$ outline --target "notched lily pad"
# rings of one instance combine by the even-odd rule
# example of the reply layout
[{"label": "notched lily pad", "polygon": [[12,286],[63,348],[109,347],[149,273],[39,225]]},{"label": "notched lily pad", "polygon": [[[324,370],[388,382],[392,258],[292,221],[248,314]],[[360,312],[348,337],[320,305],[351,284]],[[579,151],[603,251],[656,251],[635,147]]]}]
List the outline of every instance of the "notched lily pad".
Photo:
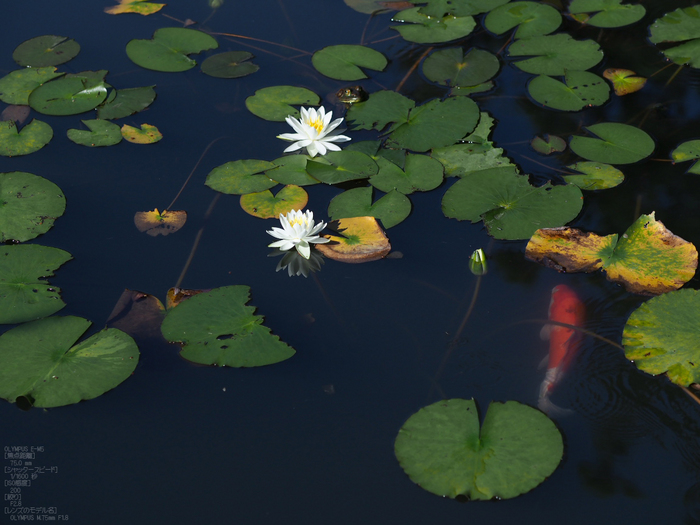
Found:
[{"label": "notched lily pad", "polygon": [[157,127],[145,123],[142,124],[140,129],[126,124],[121,127],[121,134],[125,140],[132,143],[141,144],[152,144],[160,141],[163,137]]},{"label": "notched lily pad", "polygon": [[[694,160],[700,158],[700,140],[690,140],[682,143],[673,150],[671,154],[671,157],[674,163],[679,162],[684,162]],[[700,163],[694,162],[688,170],[687,173],[700,174]]]},{"label": "notched lily pad", "polygon": [[635,76],[635,71],[624,69],[609,68],[603,72],[603,76],[613,84],[614,91],[617,96],[623,96],[641,90],[646,83],[647,79],[643,77]]},{"label": "notched lily pad", "polygon": [[314,53],[312,60],[314,67],[322,74],[330,78],[346,81],[352,81],[367,78],[366,74],[359,68],[365,68],[376,71],[383,71],[387,64],[387,59],[383,54],[369,47],[358,45],[335,45],[326,47]]},{"label": "notched lily pad", "polygon": [[541,75],[534,78],[528,83],[528,92],[536,102],[546,107],[564,111],[577,111],[590,106],[600,106],[609,99],[609,86],[601,77],[586,71],[566,71],[563,83],[549,76]]},{"label": "notched lily pad", "polygon": [[345,218],[371,216],[381,220],[384,227],[388,229],[398,224],[409,216],[411,209],[411,201],[403,194],[394,190],[372,203],[372,187],[350,189],[333,198],[328,206],[328,215],[334,220]]},{"label": "notched lily pad", "polygon": [[262,173],[277,167],[271,162],[250,159],[252,160],[241,160],[228,162],[212,170],[207,176],[205,184],[216,191],[223,193],[239,195],[262,192],[275,186],[278,183]]},{"label": "notched lily pad", "polygon": [[187,215],[186,211],[178,210],[165,210],[161,212],[156,208],[152,211],[140,212],[136,212],[134,219],[135,225],[140,232],[145,232],[151,236],[163,235],[164,236],[177,231],[183,227],[187,219]]},{"label": "notched lily pad", "polygon": [[28,99],[31,92],[35,89],[47,82],[66,74],[63,72],[57,72],[56,67],[45,67],[41,68],[28,68],[12,71],[0,79],[0,100],[8,104],[25,105],[29,104]]},{"label": "notched lily pad", "polygon": [[275,196],[268,190],[261,192],[242,195],[240,200],[240,204],[244,211],[249,214],[263,219],[272,218],[278,218],[281,213],[285,215],[293,210],[302,210],[308,202],[308,194],[304,189],[298,186],[290,185],[286,185]]},{"label": "notched lily pad", "polygon": [[450,15],[434,17],[423,13],[419,7],[415,7],[398,12],[391,20],[395,22],[399,22],[403,24],[390,27],[397,30],[405,40],[418,43],[440,43],[462,38],[470,34],[476,26],[476,22],[472,16],[457,17]]},{"label": "notched lily pad", "polygon": [[308,160],[306,166],[307,172],[314,178],[319,181],[329,184],[336,184],[352,180],[364,179],[374,175],[378,172],[378,167],[375,161],[367,155],[358,151],[345,150],[337,152],[329,152],[318,160]]},{"label": "notched lily pad", "polygon": [[332,242],[325,244],[317,244],[316,248],[325,256],[336,261],[351,263],[371,262],[386,257],[391,250],[391,246],[388,239],[374,217],[369,216],[339,219],[337,227],[329,226],[343,236],[323,235]]},{"label": "notched lily pad", "polygon": [[96,72],[87,71],[75,74],[66,75],[61,78],[43,84],[31,92],[28,98],[29,105],[35,110],[44,114],[58,116],[73,115],[90,111],[102,103],[107,97],[107,86],[104,81],[107,70],[101,70]]},{"label": "notched lily pad", "polygon": [[509,46],[508,53],[510,57],[531,57],[515,62],[516,66],[525,72],[538,75],[563,76],[569,71],[575,70],[580,71],[588,70],[600,62],[603,57],[603,53],[598,44],[592,40],[575,40],[569,35],[565,33],[551,35],[539,36],[518,40]]},{"label": "notched lily pad", "polygon": [[90,147],[111,146],[119,143],[122,139],[122,134],[119,126],[111,122],[103,120],[83,120],[82,122],[90,131],[71,129],[67,130],[67,137],[72,141],[78,144]]},{"label": "notched lily pad", "polygon": [[576,185],[583,190],[598,190],[607,189],[620,185],[624,180],[624,174],[619,170],[611,165],[597,162],[580,162],[567,166],[569,169],[583,173],[583,175],[565,175],[562,177],[567,183]]},{"label": "notched lily pad", "polygon": [[105,13],[114,15],[128,13],[137,13],[145,16],[157,12],[163,8],[166,4],[155,3],[142,0],[119,0],[119,5],[104,8]]},{"label": "notched lily pad", "polygon": [[498,35],[517,27],[514,38],[521,39],[549,34],[556,30],[561,24],[561,14],[552,5],[529,1],[515,1],[495,8],[489,12],[484,21],[484,26],[490,31]]},{"label": "notched lily pad", "polygon": [[299,118],[300,114],[299,110],[291,105],[300,106],[317,106],[320,102],[320,97],[308,89],[292,86],[273,86],[257,90],[253,96],[247,98],[245,102],[247,109],[255,115],[266,120],[273,121],[285,121],[286,117],[291,116],[295,118]]},{"label": "notched lily pad", "polygon": [[[622,4],[622,0],[572,0],[569,6],[569,12],[578,20],[584,23],[595,27],[606,28],[620,27],[635,23],[643,18],[646,13],[645,8],[639,4]],[[585,19],[581,16],[585,14]]]},{"label": "notched lily pad", "polygon": [[248,61],[255,57],[251,53],[244,51],[231,51],[210,56],[201,65],[202,72],[210,76],[218,78],[237,78],[249,75],[257,71],[260,66]]},{"label": "notched lily pad", "polygon": [[546,134],[542,137],[538,136],[532,139],[530,145],[536,152],[547,155],[557,152],[563,152],[566,148],[566,141],[559,136]]},{"label": "notched lily pad", "polygon": [[423,73],[430,80],[439,84],[454,87],[467,87],[476,86],[489,80],[497,74],[500,68],[500,64],[497,57],[488,51],[473,48],[465,54],[461,46],[452,48],[441,49],[431,54],[423,63]]},{"label": "notched lily pad", "polygon": [[160,28],[154,32],[152,39],[134,39],[129,42],[126,47],[127,56],[136,64],[147,69],[164,72],[180,72],[189,70],[196,65],[196,61],[188,56],[207,50],[218,48],[218,44],[214,38],[207,34],[197,30],[185,28]]},{"label": "notched lily pad", "polygon": [[14,121],[0,121],[0,155],[8,157],[26,155],[32,153],[40,149],[50,142],[53,136],[53,130],[49,125],[42,121],[34,119],[18,132],[17,126]]},{"label": "notched lily pad", "polygon": [[156,94],[153,86],[147,86],[143,87],[131,88],[117,90],[114,99],[105,101],[102,105],[97,108],[97,114],[98,118],[107,120],[123,118],[141,111],[148,107],[155,100]]},{"label": "notched lily pad", "polygon": [[80,45],[73,40],[67,37],[52,35],[43,35],[26,41],[19,45],[13,52],[13,58],[20,66],[38,68],[59,65],[69,61],[79,53],[80,49]]},{"label": "notched lily pad", "polygon": [[588,160],[608,164],[627,164],[637,162],[649,156],[653,152],[655,145],[654,141],[647,133],[640,129],[626,124],[616,123],[599,123],[584,128],[598,138],[575,136],[570,139],[570,148],[578,155]]}]

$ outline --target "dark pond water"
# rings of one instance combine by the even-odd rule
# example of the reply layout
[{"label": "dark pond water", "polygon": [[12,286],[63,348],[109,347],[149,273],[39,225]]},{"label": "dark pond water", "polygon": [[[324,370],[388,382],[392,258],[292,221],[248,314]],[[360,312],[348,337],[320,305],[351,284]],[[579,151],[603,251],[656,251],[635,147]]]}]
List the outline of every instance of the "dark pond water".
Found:
[{"label": "dark pond water", "polygon": [[[585,339],[554,400],[574,413],[555,420],[565,439],[565,458],[549,480],[531,492],[509,501],[459,503],[432,495],[409,481],[392,454],[398,428],[418,409],[442,398],[475,398],[483,414],[490,402],[512,400],[535,406],[544,371],[537,367],[548,351],[536,320],[546,317],[552,287],[563,282],[575,289],[586,303],[589,328],[618,342],[627,316],[646,299],[626,293],[600,275],[561,275],[523,259],[525,242],[492,241],[481,226],[445,219],[439,203],[451,180],[433,192],[412,195],[413,212],[407,220],[387,232],[394,248],[404,257],[356,266],[327,261],[322,271],[306,279],[275,272],[276,259],[267,258],[270,224],[243,213],[235,196],[221,196],[207,221],[204,216],[216,193],[202,184],[209,170],[233,159],[277,159],[285,144],[275,138],[287,125],[262,121],[245,110],[244,99],[262,87],[283,84],[304,86],[324,96],[347,84],[316,74],[307,55],[283,60],[291,53],[271,45],[254,44],[275,54],[253,49],[261,71],[239,80],[213,79],[195,69],[181,74],[158,73],[135,66],[123,52],[127,41],[179,23],[160,14],[109,16],[101,11],[109,2],[35,0],[3,4],[1,74],[17,69],[10,54],[21,41],[43,34],[69,35],[82,45],[81,53],[61,69],[71,71],[109,69],[108,81],[118,87],[155,85],[159,97],[148,110],[119,122],[157,125],[166,138],[151,147],[127,144],[92,150],[68,142],[64,132],[90,116],[41,117],[55,129],[53,142],[32,156],[0,159],[0,171],[27,171],[50,179],[61,187],[69,200],[66,213],[38,243],[68,250],[74,257],[52,279],[68,305],[59,314],[87,317],[100,330],[125,287],[163,297],[178,279],[200,228],[206,228],[181,286],[194,289],[245,283],[267,326],[298,351],[291,360],[258,369],[220,369],[194,366],[178,357],[177,348],[155,339],[138,339],[142,357],[134,375],[117,388],[94,400],[56,409],[22,411],[7,403],[0,404],[0,444],[41,447],[34,464],[58,469],[40,475],[22,495],[26,507],[54,507],[74,524],[249,524],[462,523],[579,524],[700,523],[700,406],[666,380],[641,374],[614,346]],[[527,144],[538,133],[571,134],[587,124],[608,120],[640,125],[658,141],[654,159],[624,169],[627,178],[622,187],[587,195],[582,213],[571,225],[601,234],[621,233],[642,213],[654,212],[676,234],[697,244],[700,240],[698,179],[664,160],[679,142],[698,137],[700,75],[685,69],[666,87],[675,65],[653,77],[642,93],[579,113],[567,114],[540,109],[525,95],[528,76],[504,61],[496,90],[475,99],[498,120],[492,140],[537,181],[549,180],[565,162],[538,156]],[[363,83],[367,90],[393,89],[426,48],[393,37],[388,14],[369,19],[338,0],[227,2],[213,14],[205,0],[171,0],[163,12],[171,18],[198,21],[209,31],[241,34],[313,51],[334,44],[370,42],[391,59],[388,70]],[[647,1],[648,16],[630,30],[573,30],[574,38],[596,38],[607,52],[604,67],[627,67],[646,77],[665,66],[662,55],[644,39],[649,22],[681,4]],[[188,211],[188,224],[177,234],[152,238],[133,228],[134,212],[167,207],[207,146],[217,138],[174,208]],[[475,309],[456,346],[449,346],[473,295],[476,279],[468,270],[467,257],[479,246],[488,250],[490,271],[483,279]],[[443,94],[415,72],[401,91],[420,102]],[[340,189],[312,186],[309,207],[324,219],[328,202]],[[507,42],[479,30],[462,44],[497,51]],[[251,49],[219,36],[220,50]],[[353,140],[375,138],[370,132],[352,132]],[[436,381],[432,381],[449,350],[446,363]]]}]

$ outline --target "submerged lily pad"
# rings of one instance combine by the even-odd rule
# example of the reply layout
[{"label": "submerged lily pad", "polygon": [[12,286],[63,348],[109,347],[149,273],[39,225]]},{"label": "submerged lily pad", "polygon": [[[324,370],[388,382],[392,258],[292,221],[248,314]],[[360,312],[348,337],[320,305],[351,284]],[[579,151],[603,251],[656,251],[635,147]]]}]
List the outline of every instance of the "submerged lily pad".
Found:
[{"label": "submerged lily pad", "polygon": [[42,68],[28,68],[12,71],[0,79],[0,100],[8,104],[25,105],[29,105],[28,98],[31,92],[43,84],[51,80],[59,77],[65,74],[64,72],[57,72],[55,67],[44,67]]},{"label": "submerged lily pad", "polygon": [[583,173],[583,175],[565,175],[562,177],[567,183],[574,184],[584,190],[598,190],[607,189],[620,185],[624,180],[624,174],[619,170],[611,165],[597,162],[580,162],[567,166],[567,168]]},{"label": "submerged lily pad", "polygon": [[421,8],[416,7],[400,11],[391,20],[395,22],[400,22],[404,24],[390,27],[397,30],[405,40],[418,43],[440,43],[463,38],[471,33],[477,25],[472,16],[457,17],[450,15],[438,17],[430,16],[421,12]]},{"label": "submerged lily pad", "polygon": [[114,328],[105,329],[75,345],[92,323],[82,318],[69,316],[64,317],[52,317],[27,323],[3,333],[0,337],[0,397],[12,402],[21,396],[28,397],[36,407],[57,407],[95,398],[112,389],[131,376],[138,363],[139,355],[138,347],[130,336]]},{"label": "submerged lily pad", "polygon": [[[620,27],[635,23],[643,18],[646,13],[645,8],[639,4],[622,4],[622,0],[572,0],[569,6],[569,11],[576,19],[594,27],[609,28]],[[581,17],[584,13],[591,16]]]},{"label": "submerged lily pad", "polygon": [[16,123],[13,121],[0,121],[0,155],[5,156],[18,156],[30,154],[40,149],[50,142],[53,136],[53,131],[49,125],[39,120],[33,119],[30,123],[25,126],[18,132]]},{"label": "submerged lily pad", "polygon": [[423,62],[423,72],[428,79],[439,84],[453,87],[457,86],[462,87],[476,86],[489,80],[497,74],[500,68],[500,64],[497,57],[488,51],[474,48],[465,54],[461,47],[452,47],[454,48],[441,49],[434,52]]},{"label": "submerged lily pad", "polygon": [[53,226],[55,219],[63,215],[65,209],[66,201],[61,189],[49,180],[29,173],[19,172],[0,173],[0,242],[6,242],[10,240],[22,242],[32,239],[46,232]]},{"label": "submerged lily pad", "polygon": [[700,383],[700,329],[700,291],[688,289],[684,289],[662,295],[651,299],[632,312],[624,328],[622,341],[626,357],[634,363],[641,370],[654,375],[666,373],[671,381],[681,386],[688,386],[693,383]]},{"label": "submerged lily pad", "polygon": [[337,261],[349,263],[358,263],[375,261],[385,257],[391,250],[391,246],[386,236],[374,217],[355,217],[338,220],[337,231],[343,236],[323,235],[332,242],[325,244],[317,244],[316,247],[324,256]]},{"label": "submerged lily pad", "polygon": [[564,76],[567,71],[576,70],[581,71],[589,69],[598,64],[603,59],[603,53],[598,44],[592,40],[579,41],[564,33],[559,34],[533,37],[516,41],[508,47],[508,53],[510,57],[531,57],[514,62],[516,66],[527,73],[552,76]]},{"label": "submerged lily pad", "polygon": [[123,118],[141,111],[148,107],[155,100],[156,94],[153,86],[147,86],[143,87],[131,88],[117,90],[114,99],[107,101],[97,109],[97,115],[99,119],[106,119],[106,120]]},{"label": "submerged lily pad", "polygon": [[304,189],[298,186],[290,185],[286,185],[275,196],[268,190],[261,192],[242,195],[240,200],[240,204],[244,211],[249,214],[261,218],[276,218],[283,214],[285,215],[293,210],[302,210],[308,202],[308,194]]},{"label": "submerged lily pad", "polygon": [[592,272],[602,268],[606,271],[608,280],[623,284],[630,293],[655,295],[679,289],[694,276],[698,262],[698,252],[693,244],[673,234],[661,222],[656,220],[653,212],[649,215],[641,215],[620,239],[617,234],[603,237],[571,228],[538,229],[528,243],[525,255],[529,259],[561,271],[572,272]]},{"label": "submerged lily pad", "polygon": [[140,232],[144,232],[151,236],[161,235],[165,236],[180,230],[186,222],[187,218],[187,213],[182,210],[164,210],[161,212],[156,208],[152,211],[140,212],[136,212],[134,219],[135,225]]},{"label": "submerged lily pad", "polygon": [[226,163],[213,169],[207,176],[205,184],[216,191],[223,193],[240,195],[265,191],[277,185],[277,182],[262,173],[276,167],[276,165],[270,162],[259,160],[238,160]]},{"label": "submerged lily pad", "polygon": [[89,128],[90,131],[71,129],[67,130],[67,137],[72,141],[78,144],[91,147],[108,146],[118,144],[122,139],[122,134],[119,126],[111,122],[103,120],[83,120],[82,123]]},{"label": "submerged lily pad", "polygon": [[654,141],[647,133],[640,129],[626,124],[616,123],[600,123],[585,127],[588,132],[599,137],[595,138],[573,136],[570,142],[570,148],[578,155],[589,160],[609,164],[627,164],[637,162],[649,156],[653,152],[655,145]]},{"label": "submerged lily pad", "polygon": [[306,165],[306,169],[311,176],[316,179],[327,184],[336,184],[352,180],[364,179],[370,177],[378,172],[378,166],[372,158],[365,154],[358,151],[345,150],[347,151],[329,152],[322,157],[322,161],[308,160]]},{"label": "submerged lily pad", "polygon": [[565,111],[578,111],[588,106],[599,106],[608,100],[610,90],[604,79],[592,73],[585,71],[566,71],[564,83],[545,75],[541,75],[534,78],[528,83],[528,91],[534,100],[544,106]]},{"label": "submerged lily pad", "polygon": [[650,41],[656,44],[669,42],[681,44],[676,46],[666,48],[662,51],[666,57],[678,64],[686,64],[696,68],[700,67],[700,7],[694,6],[679,9],[667,13],[661,18],[656,20],[650,27]]},{"label": "submerged lily pad", "polygon": [[540,484],[555,471],[563,456],[563,441],[560,433],[552,421],[542,412],[514,401],[503,403],[494,402],[490,404],[480,430],[478,412],[474,400],[449,399],[424,407],[409,418],[400,430],[395,442],[395,454],[401,466],[412,481],[431,493],[452,498],[463,496],[473,500],[505,499],[512,498],[531,490]]},{"label": "submerged lily pad", "polygon": [[103,70],[96,72],[87,71],[81,73],[68,75],[44,84],[32,91],[28,98],[29,105],[35,110],[43,114],[60,116],[80,114],[91,110],[101,104],[107,97],[107,87],[103,79],[108,71]]},{"label": "submerged lily pad", "polygon": [[528,1],[514,1],[498,7],[489,12],[484,21],[484,26],[493,33],[499,35],[518,26],[514,39],[520,39],[549,34],[556,30],[561,24],[562,19],[560,13],[552,5]]},{"label": "submerged lily pad", "polygon": [[[674,163],[679,162],[684,162],[700,158],[700,140],[691,140],[683,143],[678,146],[672,151],[671,156]],[[700,174],[700,163],[694,162],[688,170],[687,173]]]},{"label": "submerged lily pad", "polygon": [[286,117],[291,116],[298,119],[300,115],[300,111],[291,105],[307,106],[317,106],[320,102],[319,96],[307,89],[293,86],[273,86],[257,90],[254,95],[247,98],[245,102],[247,109],[255,115],[266,120],[273,121],[285,121]]},{"label": "submerged lily pad", "polygon": [[237,78],[249,75],[257,71],[260,66],[248,61],[255,56],[246,51],[229,51],[208,57],[201,65],[202,72],[210,76],[218,78]]},{"label": "submerged lily pad", "polygon": [[69,253],[59,249],[38,245],[11,245],[0,247],[0,324],[19,323],[44,317],[51,315],[66,306],[59,296],[60,289],[51,285],[43,278],[52,276],[56,269],[72,258]]},{"label": "submerged lily pad", "polygon": [[387,64],[387,59],[383,54],[369,47],[358,45],[335,45],[326,47],[316,52],[312,57],[313,66],[322,74],[328,77],[339,80],[350,81],[363,79],[368,77],[360,68],[365,68],[376,71],[383,71]]},{"label": "submerged lily pad", "polygon": [[563,152],[566,148],[566,141],[559,136],[553,135],[545,134],[543,138],[538,136],[533,139],[530,144],[533,149],[539,153],[547,155],[557,152]]},{"label": "submerged lily pad", "polygon": [[186,71],[196,66],[196,61],[188,56],[207,50],[218,48],[218,44],[214,38],[207,34],[197,30],[185,28],[160,28],[154,32],[152,39],[148,40],[142,39],[133,39],[127,44],[126,49],[127,56],[136,64],[147,69],[164,72],[177,72]]},{"label": "submerged lily pad", "polygon": [[263,317],[255,314],[255,307],[245,306],[249,299],[249,286],[226,286],[202,293],[188,299],[169,311],[164,320],[161,328],[163,335],[168,341],[182,344],[181,356],[192,362],[209,365],[240,367],[264,366],[286,360],[295,354],[295,350],[271,334],[269,329],[262,325]]},{"label": "submerged lily pad", "polygon": [[371,216],[381,220],[384,227],[388,229],[398,224],[409,216],[411,209],[411,202],[407,197],[395,189],[372,204],[373,187],[365,187],[348,190],[333,198],[328,206],[328,215],[334,220],[345,218]]},{"label": "submerged lily pad", "polygon": [[67,37],[52,35],[43,35],[26,41],[19,45],[13,52],[13,58],[20,66],[38,68],[59,65],[69,61],[79,53],[80,49],[80,45],[73,40]]}]

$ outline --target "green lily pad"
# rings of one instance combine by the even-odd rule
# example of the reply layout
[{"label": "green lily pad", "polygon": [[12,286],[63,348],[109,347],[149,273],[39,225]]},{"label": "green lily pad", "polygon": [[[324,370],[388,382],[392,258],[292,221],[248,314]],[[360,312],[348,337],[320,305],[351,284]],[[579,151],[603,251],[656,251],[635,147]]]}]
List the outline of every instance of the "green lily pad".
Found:
[{"label": "green lily pad", "polygon": [[400,94],[393,91],[380,91],[371,94],[367,101],[354,104],[350,107],[347,113],[347,121],[351,123],[353,129],[361,129],[382,131],[390,122],[406,122],[410,111],[416,106],[414,101]]},{"label": "green lily pad", "polygon": [[662,51],[667,58],[679,64],[686,64],[696,68],[700,67],[700,7],[694,6],[692,7],[680,8],[666,14],[661,18],[656,20],[650,27],[650,41],[656,44],[669,42],[681,44],[676,46],[666,48]]},{"label": "green lily pad", "polygon": [[382,72],[387,64],[387,59],[383,54],[369,47],[358,45],[335,45],[326,47],[316,52],[312,57],[313,66],[322,74],[333,79],[348,81],[359,80],[367,77],[360,67]]},{"label": "green lily pad", "polygon": [[494,402],[490,404],[480,430],[478,412],[474,400],[448,399],[425,407],[411,416],[401,428],[395,442],[395,454],[401,466],[412,481],[431,493],[452,498],[464,496],[472,500],[506,499],[515,497],[531,490],[540,484],[555,471],[563,456],[563,438],[553,422],[542,412],[514,401],[503,403]]},{"label": "green lily pad", "polygon": [[[679,162],[684,162],[700,158],[700,140],[690,140],[692,141],[687,141],[681,144],[671,152],[671,157],[674,163]],[[687,173],[700,174],[700,163],[696,162],[688,169]]]},{"label": "green lily pad", "polygon": [[564,175],[563,178],[568,184],[574,184],[583,190],[599,190],[612,188],[621,184],[624,180],[624,174],[619,170],[611,165],[597,162],[580,162],[567,166],[567,168],[583,173],[583,175]]},{"label": "green lily pad", "polygon": [[152,39],[148,40],[142,39],[134,39],[127,43],[126,50],[127,56],[136,64],[147,69],[164,72],[177,72],[186,71],[196,66],[196,61],[187,55],[218,48],[218,44],[214,38],[207,34],[197,30],[185,28],[160,28],[154,32]]},{"label": "green lily pad", "polygon": [[364,179],[376,174],[378,171],[378,167],[375,161],[370,157],[360,152],[356,151],[346,150],[347,151],[329,152],[323,156],[323,161],[308,160],[306,166],[307,172],[314,178],[321,182],[328,184],[335,184],[352,180]]},{"label": "green lily pad", "polygon": [[635,127],[619,123],[601,123],[585,127],[585,129],[599,138],[575,136],[570,139],[570,148],[578,155],[588,160],[609,164],[627,164],[637,162],[651,155],[655,146],[653,139],[645,132]]},{"label": "green lily pad", "polygon": [[37,245],[10,245],[0,247],[0,324],[19,323],[44,317],[51,315],[66,306],[59,296],[60,290],[42,279],[53,275],[53,271],[72,258],[70,254],[60,249]]},{"label": "green lily pad", "polygon": [[82,120],[81,122],[88,127],[90,131],[71,129],[67,130],[67,137],[72,141],[78,144],[90,147],[111,146],[119,143],[122,139],[121,127],[111,122],[104,120]]},{"label": "green lily pad", "polygon": [[245,305],[249,299],[249,286],[226,286],[193,296],[167,312],[161,327],[162,334],[168,341],[182,344],[181,356],[192,362],[209,365],[240,367],[262,366],[279,362],[288,359],[295,353],[294,349],[271,334],[269,329],[262,325],[263,317],[255,314],[255,307]]},{"label": "green lily pad", "polygon": [[528,1],[517,1],[508,3],[491,10],[484,20],[484,25],[486,29],[498,35],[502,34],[518,26],[514,36],[515,40],[550,34],[561,25],[561,15],[555,8],[547,4]]},{"label": "green lily pad", "polygon": [[262,173],[268,170],[275,168],[275,164],[266,161],[258,160],[240,160],[228,162],[215,168],[208,174],[206,179],[205,184],[216,191],[229,194],[243,195],[244,194],[262,192],[275,186],[278,183]]},{"label": "green lily pad", "polygon": [[577,41],[567,34],[561,33],[560,34],[541,36],[518,40],[509,46],[508,51],[510,57],[518,57],[523,56],[532,57],[515,62],[516,66],[525,72],[538,75],[559,76],[564,76],[567,71],[576,70],[581,71],[589,69],[598,64],[603,59],[603,53],[597,43],[592,40]]},{"label": "green lily pad", "polygon": [[681,386],[688,386],[693,383],[700,383],[700,329],[700,291],[687,289],[667,293],[651,299],[632,312],[624,328],[622,341],[626,357],[641,370],[654,375],[666,373],[671,381]]},{"label": "green lily pad", "polygon": [[62,72],[57,72],[55,67],[45,67],[43,68],[28,68],[12,71],[0,79],[0,100],[8,104],[24,105],[28,105],[28,99],[29,95],[34,89],[51,80],[66,74]]},{"label": "green lily pad", "polygon": [[38,68],[59,65],[69,61],[79,53],[80,49],[80,45],[73,40],[67,37],[51,35],[43,35],[26,41],[19,45],[13,52],[13,58],[20,66]]},{"label": "green lily pad", "polygon": [[635,23],[643,18],[646,13],[645,8],[639,4],[622,4],[622,0],[572,0],[569,6],[569,12],[573,15],[580,15],[584,13],[588,14],[595,13],[585,19],[585,23],[594,27],[609,28],[620,27]]},{"label": "green lily pad", "polygon": [[415,2],[418,3],[424,3],[428,4],[420,8],[420,12],[429,16],[436,17],[441,17],[450,14],[457,17],[461,17],[475,15],[488,12],[508,2],[508,0],[427,0],[424,2]]},{"label": "green lily pad", "polygon": [[42,319],[21,325],[0,335],[0,397],[12,402],[21,396],[28,398],[37,407],[57,407],[95,398],[114,388],[131,376],[138,363],[139,353],[137,345],[129,335],[115,328],[108,328],[75,345],[92,323],[82,318],[68,316]]},{"label": "green lily pad", "polygon": [[102,103],[107,98],[107,87],[103,79],[107,72],[103,70],[98,72],[85,72],[73,75],[68,75],[44,84],[32,91],[28,99],[29,105],[38,112],[49,115],[73,115],[90,111]]},{"label": "green lily pad", "polygon": [[549,183],[539,187],[530,185],[526,176],[518,175],[517,170],[511,167],[489,169],[471,173],[456,182],[445,194],[442,201],[443,212],[447,217],[462,220],[469,220],[473,223],[483,220],[489,234],[498,239],[528,239],[539,228],[560,226],[574,219],[581,211],[583,200],[580,188],[573,185],[565,185],[553,186]]},{"label": "green lily pad", "polygon": [[394,10],[403,9],[406,5],[405,0],[344,0],[344,3],[349,7],[358,12],[366,14],[376,14],[390,10]]},{"label": "green lily pad", "polygon": [[251,53],[244,51],[231,51],[214,55],[207,58],[201,65],[202,72],[210,76],[218,78],[237,78],[249,75],[256,72],[260,66],[248,61],[255,57]]},{"label": "green lily pad", "polygon": [[44,122],[35,119],[18,131],[15,121],[0,121],[0,155],[5,156],[17,156],[26,155],[37,151],[46,145],[50,141],[53,136],[53,131],[49,125]]},{"label": "green lily pad", "polygon": [[565,84],[549,76],[541,75],[532,79],[528,85],[528,91],[534,100],[544,106],[564,111],[578,111],[589,106],[600,106],[608,100],[610,92],[609,86],[604,79],[592,73],[585,71],[566,71]]},{"label": "green lily pad", "polygon": [[465,55],[461,46],[452,48],[441,49],[431,54],[423,63],[423,73],[430,80],[439,84],[453,87],[457,86],[464,87],[475,86],[483,83],[494,77],[500,69],[500,64],[497,57],[488,51],[473,48]]},{"label": "green lily pad", "polygon": [[467,136],[462,141],[462,142],[474,144],[490,144],[489,139],[496,121],[488,112],[482,111],[479,116],[479,121],[475,129]]},{"label": "green lily pad", "polygon": [[398,224],[409,216],[411,209],[411,202],[406,196],[394,189],[372,204],[372,187],[363,187],[345,191],[331,200],[328,209],[328,215],[334,220],[345,218],[371,216],[381,220],[384,228],[388,229]]},{"label": "green lily pad", "polygon": [[291,116],[295,118],[300,118],[300,111],[291,105],[308,106],[317,106],[320,102],[319,96],[307,89],[293,86],[273,86],[257,90],[253,96],[247,98],[245,102],[247,108],[250,112],[259,117],[269,121],[285,121],[286,117]]},{"label": "green lily pad", "polygon": [[53,226],[55,219],[63,215],[65,209],[66,201],[60,188],[45,178],[23,172],[0,173],[0,242],[6,242],[10,240],[22,242],[32,239],[46,232]]},{"label": "green lily pad", "polygon": [[543,138],[538,136],[533,139],[530,144],[533,149],[539,153],[547,155],[557,152],[563,152],[566,148],[566,141],[558,136],[546,134]]},{"label": "green lily pad", "polygon": [[470,16],[460,17],[455,17],[451,15],[440,17],[432,17],[421,12],[419,7],[402,10],[391,19],[395,22],[400,22],[404,24],[390,27],[397,30],[405,40],[418,43],[440,43],[463,38],[470,34],[476,26],[474,18]]},{"label": "green lily pad", "polygon": [[141,111],[149,106],[155,100],[156,94],[153,86],[143,86],[145,87],[130,88],[117,90],[114,97],[110,100],[106,100],[97,110],[97,115],[99,119],[108,120],[123,118]]},{"label": "green lily pad", "polygon": [[263,219],[272,218],[278,218],[281,213],[285,215],[293,210],[302,210],[308,202],[308,194],[304,189],[298,186],[290,185],[286,185],[275,196],[268,190],[261,192],[242,195],[240,200],[240,204],[244,211],[249,214]]},{"label": "green lily pad", "polygon": [[289,155],[274,160],[275,168],[265,171],[265,175],[281,184],[288,185],[305,186],[319,184],[319,181],[309,175],[305,168],[309,159],[306,155]]},{"label": "green lily pad", "polygon": [[378,173],[370,177],[370,184],[381,191],[388,193],[394,190],[407,195],[416,191],[429,191],[438,187],[444,179],[444,168],[440,162],[428,156],[409,153],[405,158],[404,170],[394,163],[380,156],[376,161],[379,168]]},{"label": "green lily pad", "polygon": [[431,156],[443,164],[446,176],[454,176],[463,177],[471,173],[492,168],[497,168],[510,166],[515,167],[510,158],[504,155],[504,150],[501,148],[496,148],[490,143],[485,144],[477,143],[465,143],[463,144],[457,144],[443,148],[439,148],[431,150]]}]

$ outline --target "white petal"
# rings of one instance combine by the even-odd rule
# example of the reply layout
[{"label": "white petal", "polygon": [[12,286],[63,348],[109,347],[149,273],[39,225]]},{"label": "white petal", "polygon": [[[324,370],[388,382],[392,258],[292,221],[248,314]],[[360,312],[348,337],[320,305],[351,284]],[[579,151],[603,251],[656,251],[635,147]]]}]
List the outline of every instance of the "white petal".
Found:
[{"label": "white petal", "polygon": [[318,151],[321,155],[325,155],[327,151],[326,152],[326,147],[323,141],[315,141],[315,143],[314,143]]},{"label": "white petal", "polygon": [[340,151],[341,149],[340,147],[336,145],[329,141],[324,141],[324,143],[323,143],[326,148],[331,151]]},{"label": "white petal", "polygon": [[282,240],[271,243],[267,246],[273,248],[278,248],[282,251],[285,251],[289,250],[294,247],[294,244],[288,241]]},{"label": "white petal", "polygon": [[306,146],[307,152],[310,157],[315,157],[318,153],[319,152],[316,146],[316,142],[312,142]]},{"label": "white petal", "polygon": [[310,248],[309,244],[303,241],[296,245],[296,248],[300,255],[302,255],[305,259],[309,259],[310,255]]},{"label": "white petal", "polygon": [[286,134],[281,134],[277,136],[277,138],[285,140],[294,141],[307,139],[307,137],[303,135],[296,133],[284,133]]},{"label": "white petal", "polygon": [[330,242],[330,239],[325,237],[320,237],[312,241],[308,241],[318,244],[322,244],[325,243]]}]

